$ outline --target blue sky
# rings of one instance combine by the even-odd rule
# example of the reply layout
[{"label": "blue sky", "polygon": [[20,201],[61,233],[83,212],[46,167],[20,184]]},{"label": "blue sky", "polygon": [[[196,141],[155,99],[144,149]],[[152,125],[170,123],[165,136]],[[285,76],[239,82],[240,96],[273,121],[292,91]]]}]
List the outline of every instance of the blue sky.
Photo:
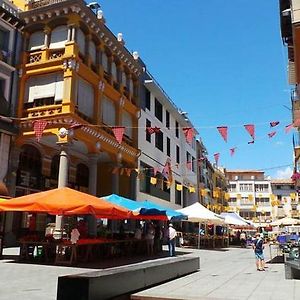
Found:
[{"label": "blue sky", "polygon": [[[290,169],[277,167],[292,164],[293,160],[292,145],[292,134],[285,134],[283,127],[291,122],[291,113],[285,106],[290,107],[290,88],[287,82],[287,61],[286,50],[282,44],[280,34],[278,0],[212,0],[208,1],[190,0],[181,1],[177,0],[104,0],[100,2],[108,27],[116,34],[121,31],[129,51],[138,51],[142,60],[146,63],[148,69],[179,108],[188,112],[188,116],[198,130],[201,137],[209,152],[209,157],[213,162],[213,153],[220,152],[219,164],[229,169],[265,169],[267,175],[274,177],[289,176]],[[256,124],[256,133],[257,139],[254,144],[248,145],[250,138],[242,124]],[[228,143],[224,142],[215,127],[228,125]],[[270,129],[269,121],[281,121],[278,127]],[[235,156],[230,157],[228,150],[233,147],[237,147]],[[278,133],[270,140],[266,134],[274,130]]]}]

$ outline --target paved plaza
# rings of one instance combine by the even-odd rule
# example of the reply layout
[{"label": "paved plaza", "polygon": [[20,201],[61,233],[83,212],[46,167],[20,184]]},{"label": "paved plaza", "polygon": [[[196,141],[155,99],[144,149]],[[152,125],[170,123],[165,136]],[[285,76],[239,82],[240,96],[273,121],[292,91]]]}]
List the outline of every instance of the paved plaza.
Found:
[{"label": "paved plaza", "polygon": [[[266,272],[260,272],[256,271],[255,263],[252,250],[248,249],[233,248],[222,250],[206,250],[184,249],[177,248],[178,252],[184,252],[189,253],[186,255],[200,256],[200,263],[201,267],[200,271],[147,290],[140,292],[131,297],[138,299],[208,299],[212,300],[223,299],[287,299],[300,299],[300,281],[294,280],[285,280],[284,275],[284,264],[268,264],[268,268]],[[57,280],[58,276],[85,272],[91,270],[96,270],[88,267],[83,268],[51,266],[32,264],[22,264],[9,259],[0,260],[0,300],[35,300],[39,299],[48,300],[56,300]],[[110,267],[118,263],[126,264],[126,258],[121,261],[114,260],[101,265],[97,265],[98,269]],[[16,248],[12,249],[5,249],[4,254],[11,254],[16,253]]]}]

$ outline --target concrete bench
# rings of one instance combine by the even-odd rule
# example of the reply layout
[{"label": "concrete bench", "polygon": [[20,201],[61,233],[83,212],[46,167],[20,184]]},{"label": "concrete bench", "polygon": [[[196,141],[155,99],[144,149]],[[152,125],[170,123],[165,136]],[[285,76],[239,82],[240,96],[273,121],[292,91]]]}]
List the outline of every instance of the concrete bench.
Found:
[{"label": "concrete bench", "polygon": [[73,275],[63,276],[58,278],[57,300],[64,300],[68,299],[77,300],[99,300],[110,299],[114,297],[138,291],[179,277],[198,271],[200,267],[200,262],[199,257],[185,256],[172,257],[159,259],[151,261],[108,269]]},{"label": "concrete bench", "polygon": [[290,260],[292,261],[287,260],[286,262],[285,260],[285,278],[288,279],[300,279],[300,261],[296,260]]}]

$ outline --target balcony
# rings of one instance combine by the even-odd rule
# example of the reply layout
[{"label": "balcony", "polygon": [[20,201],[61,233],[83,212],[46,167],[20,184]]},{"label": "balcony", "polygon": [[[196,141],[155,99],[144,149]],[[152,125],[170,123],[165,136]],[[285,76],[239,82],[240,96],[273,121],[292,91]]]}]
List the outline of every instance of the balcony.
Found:
[{"label": "balcony", "polygon": [[43,49],[45,50],[41,50],[30,52],[27,53],[26,62],[28,64],[32,64],[44,62],[47,62],[51,60],[60,59],[64,56],[65,50],[66,49]]},{"label": "balcony", "polygon": [[61,112],[62,114],[62,105],[60,104],[52,104],[40,106],[33,103],[25,103],[24,106],[24,110],[22,116],[24,118],[43,117],[48,117],[60,114]]},{"label": "balcony", "polygon": [[65,0],[30,0],[32,1],[28,1],[27,7],[29,11],[30,10],[35,9],[46,6],[51,5],[62,2],[67,1]]}]

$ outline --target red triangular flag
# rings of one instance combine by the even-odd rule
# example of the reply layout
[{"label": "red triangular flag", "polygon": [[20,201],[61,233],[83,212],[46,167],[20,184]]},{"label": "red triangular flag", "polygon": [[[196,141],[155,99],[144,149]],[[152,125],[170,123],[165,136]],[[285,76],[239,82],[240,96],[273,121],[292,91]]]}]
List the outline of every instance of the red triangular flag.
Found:
[{"label": "red triangular flag", "polygon": [[274,127],[278,125],[279,125],[280,122],[278,121],[272,121],[274,122],[270,122],[270,127]]},{"label": "red triangular flag", "polygon": [[183,129],[182,127],[185,137],[186,137],[186,141],[190,144],[191,144],[194,137],[194,131],[192,127],[184,127]]},{"label": "red triangular flag", "polygon": [[125,129],[125,127],[123,126],[115,126],[117,127],[112,127],[112,130],[116,139],[120,145],[122,142],[123,136]]},{"label": "red triangular flag", "polygon": [[230,154],[232,157],[235,153],[236,147],[232,148],[230,150]]},{"label": "red triangular flag", "polygon": [[42,136],[43,132],[45,129],[48,123],[47,121],[43,120],[37,120],[33,122],[33,127],[36,137],[36,138],[39,143]]},{"label": "red triangular flag", "polygon": [[243,126],[245,127],[245,128],[250,135],[253,139],[254,141],[255,137],[255,126],[252,124],[247,124]]},{"label": "red triangular flag", "polygon": [[218,130],[221,135],[225,141],[226,142],[227,142],[228,132],[228,127],[226,126],[221,126],[217,127]]},{"label": "red triangular flag", "polygon": [[275,137],[276,131],[275,131],[273,132],[268,133],[269,138],[272,138],[274,135]]},{"label": "red triangular flag", "polygon": [[159,170],[159,168],[158,167],[154,167],[153,170],[154,177],[156,177],[157,173]]},{"label": "red triangular flag", "polygon": [[220,158],[220,153],[215,153],[214,156],[215,161],[218,166],[219,156]]},{"label": "red triangular flag", "polygon": [[147,132],[151,135],[151,134],[155,133],[159,133],[160,132],[160,128],[155,126],[156,127],[146,127]]},{"label": "red triangular flag", "polygon": [[288,124],[290,125],[286,125],[285,128],[285,133],[289,133],[289,131],[293,128],[293,124]]}]

